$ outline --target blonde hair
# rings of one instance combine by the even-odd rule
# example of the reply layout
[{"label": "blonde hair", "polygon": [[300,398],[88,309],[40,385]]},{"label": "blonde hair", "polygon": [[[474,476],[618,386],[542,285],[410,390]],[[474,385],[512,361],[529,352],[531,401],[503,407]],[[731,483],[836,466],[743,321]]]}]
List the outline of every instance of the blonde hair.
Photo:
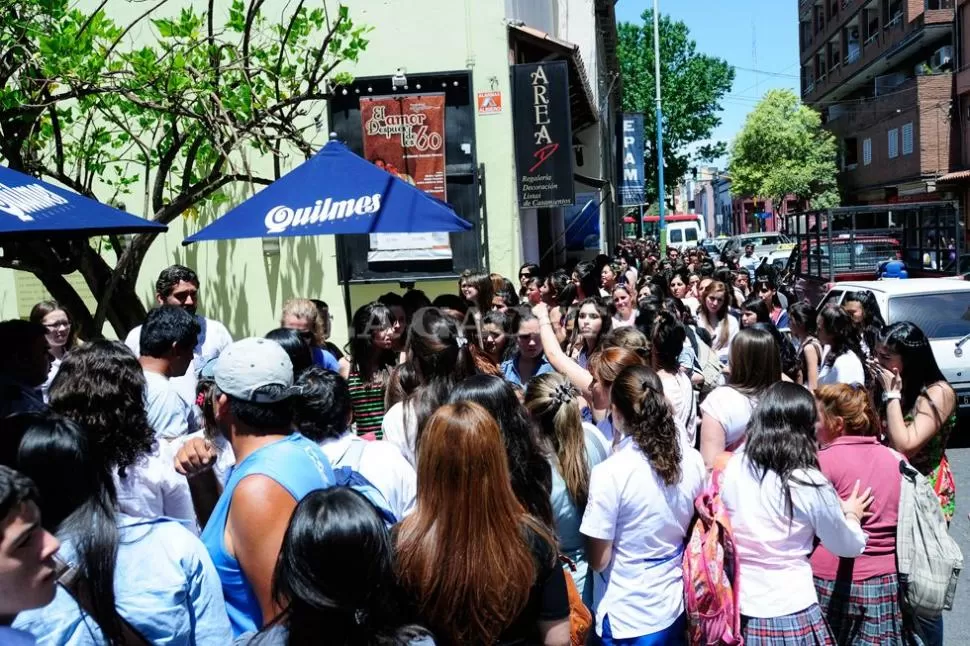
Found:
[{"label": "blonde hair", "polygon": [[287,301],[284,304],[281,316],[281,326],[287,316],[289,316],[306,321],[309,325],[309,329],[313,337],[314,346],[322,347],[325,343],[324,334],[324,324],[318,308],[311,300],[303,298],[295,298]]}]

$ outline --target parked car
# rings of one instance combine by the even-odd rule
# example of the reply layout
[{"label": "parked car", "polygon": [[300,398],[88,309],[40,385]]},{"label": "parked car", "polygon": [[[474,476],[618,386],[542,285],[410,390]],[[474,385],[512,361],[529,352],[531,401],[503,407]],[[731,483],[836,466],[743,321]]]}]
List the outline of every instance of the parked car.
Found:
[{"label": "parked car", "polygon": [[724,239],[707,238],[707,239],[702,240],[698,246],[705,251],[714,262],[719,261],[721,249],[724,243]]},{"label": "parked car", "polygon": [[830,302],[841,303],[847,292],[866,290],[873,294],[887,324],[909,321],[920,327],[928,337],[935,357],[943,374],[956,392],[961,419],[970,415],[970,282],[941,278],[916,278],[895,280],[838,282],[823,298],[820,305]]},{"label": "parked car", "polygon": [[781,250],[790,252],[794,245],[787,235],[779,232],[764,232],[737,235],[727,239],[720,251],[721,256],[732,254],[739,257],[744,254],[745,247],[750,244],[755,245],[754,253],[759,259],[763,259],[773,252]]}]

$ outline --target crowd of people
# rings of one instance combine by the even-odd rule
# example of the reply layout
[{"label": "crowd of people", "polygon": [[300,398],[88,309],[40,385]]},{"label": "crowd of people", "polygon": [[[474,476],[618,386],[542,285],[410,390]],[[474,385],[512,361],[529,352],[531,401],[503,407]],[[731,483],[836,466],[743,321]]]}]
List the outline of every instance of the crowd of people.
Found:
[{"label": "crowd of people", "polygon": [[[328,304],[300,297],[283,304],[278,330],[234,342],[223,324],[199,314],[200,279],[189,267],[169,266],[156,280],[156,305],[124,341],[81,340],[67,307],[49,300],[35,305],[28,319],[0,322],[0,414],[5,417],[0,454],[0,643],[77,645],[492,644],[687,644],[689,627],[684,598],[685,544],[696,515],[695,502],[716,475],[737,549],[741,632],[746,644],[942,644],[943,618],[915,616],[902,600],[896,558],[902,458],[930,480],[947,521],[954,512],[955,488],[945,449],[956,420],[955,395],[938,368],[925,334],[910,322],[885,326],[871,293],[853,293],[840,305],[798,303],[751,253],[713,260],[701,249],[659,251],[650,241],[623,241],[613,254],[552,271],[525,263],[515,279],[465,271],[451,294],[389,293],[355,311],[343,349],[331,342]],[[584,608],[594,619],[589,636],[582,636]]]}]

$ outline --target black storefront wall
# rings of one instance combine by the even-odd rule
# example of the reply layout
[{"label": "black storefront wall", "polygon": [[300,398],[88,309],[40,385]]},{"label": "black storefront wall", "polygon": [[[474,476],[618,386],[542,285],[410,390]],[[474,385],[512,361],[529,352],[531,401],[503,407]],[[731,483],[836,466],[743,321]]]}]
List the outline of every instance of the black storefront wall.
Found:
[{"label": "black storefront wall", "polygon": [[513,65],[511,69],[512,81],[512,96],[518,201],[520,208],[540,208],[572,205],[575,201],[572,137],[567,61],[544,61],[546,62]]},{"label": "black storefront wall", "polygon": [[434,92],[445,93],[445,152],[447,201],[461,217],[474,226],[470,231],[450,234],[452,260],[404,261],[392,263],[369,263],[367,259],[370,244],[368,235],[337,235],[336,244],[339,279],[343,282],[408,282],[424,279],[438,279],[454,277],[464,270],[483,271],[487,266],[487,247],[484,240],[485,217],[483,193],[484,181],[484,166],[477,165],[476,150],[474,102],[471,73],[466,71],[428,74],[407,74],[408,88],[392,88],[391,76],[357,78],[352,85],[338,88],[329,103],[329,124],[337,138],[358,154],[363,154],[363,136],[360,108],[360,96],[403,95]]}]

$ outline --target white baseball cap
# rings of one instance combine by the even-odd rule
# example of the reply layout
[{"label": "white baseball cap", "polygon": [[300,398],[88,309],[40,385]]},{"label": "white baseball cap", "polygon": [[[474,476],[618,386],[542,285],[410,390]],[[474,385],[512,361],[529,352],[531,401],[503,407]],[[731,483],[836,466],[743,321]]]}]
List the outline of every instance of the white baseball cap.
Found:
[{"label": "white baseball cap", "polygon": [[271,403],[284,400],[292,394],[293,378],[293,368],[289,356],[279,344],[271,340],[261,338],[251,337],[230,344],[219,356],[215,363],[213,374],[216,385],[223,393],[240,400],[258,403]]}]

